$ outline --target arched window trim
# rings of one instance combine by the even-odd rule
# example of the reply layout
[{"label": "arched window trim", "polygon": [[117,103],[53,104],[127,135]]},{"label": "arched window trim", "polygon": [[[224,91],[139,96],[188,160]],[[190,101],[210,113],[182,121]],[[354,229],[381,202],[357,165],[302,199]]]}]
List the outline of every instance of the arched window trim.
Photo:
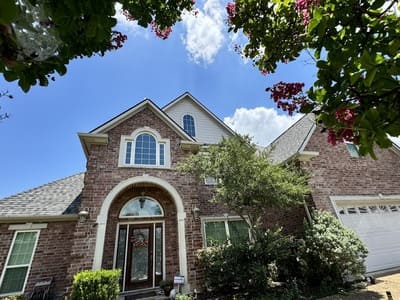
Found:
[{"label": "arched window trim", "polygon": [[[119,218],[123,219],[140,218],[161,218],[165,216],[163,207],[162,206],[157,200],[151,197],[147,196],[138,196],[127,201],[121,209],[119,213]],[[136,200],[138,200],[143,197],[147,199],[145,200],[150,200],[154,202],[160,207],[161,211],[161,215],[157,215],[139,216],[122,216],[122,213],[125,208],[132,202]]]},{"label": "arched window trim", "polygon": [[[191,113],[187,112],[188,113],[183,114],[182,119],[182,128],[184,128],[185,132],[189,134],[190,136],[195,137],[196,137],[198,133],[197,132],[196,120],[195,116]],[[185,130],[185,126],[184,121],[185,116],[190,116],[193,120],[194,131],[194,135],[192,135],[188,132]]]},{"label": "arched window trim", "polygon": [[[170,168],[171,165],[170,160],[170,139],[163,139],[159,133],[155,130],[149,127],[145,126],[137,129],[133,131],[131,135],[125,135],[121,136],[120,151],[119,156],[118,167],[130,167],[153,168]],[[135,164],[135,156],[136,138],[142,134],[148,134],[152,136],[156,139],[156,165],[146,164]],[[128,150],[130,150],[129,153],[130,160],[128,163],[126,159]],[[163,152],[164,156],[162,162],[161,152]],[[161,151],[163,147],[164,151]]]}]

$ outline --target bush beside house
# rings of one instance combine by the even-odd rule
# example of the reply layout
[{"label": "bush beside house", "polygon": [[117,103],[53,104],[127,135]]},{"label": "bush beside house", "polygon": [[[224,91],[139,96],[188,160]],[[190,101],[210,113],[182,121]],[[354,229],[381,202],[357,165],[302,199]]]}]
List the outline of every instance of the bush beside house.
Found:
[{"label": "bush beside house", "polygon": [[74,277],[73,286],[70,300],[108,300],[117,299],[119,295],[119,280],[121,273],[119,269],[115,270],[104,270],[92,271],[88,270],[77,273]]},{"label": "bush beside house", "polygon": [[248,243],[219,245],[200,250],[198,254],[199,260],[205,270],[205,288],[211,295],[235,295],[239,298],[245,297],[268,299],[269,295],[285,299],[299,299],[300,295],[311,294],[332,293],[345,286],[348,280],[358,278],[364,274],[365,270],[363,263],[367,252],[366,248],[354,233],[342,225],[334,216],[326,212],[315,211],[312,216],[313,220],[312,224],[305,224],[305,233],[304,238],[296,238],[284,235],[278,230],[272,231],[268,230],[263,235],[259,235]]}]

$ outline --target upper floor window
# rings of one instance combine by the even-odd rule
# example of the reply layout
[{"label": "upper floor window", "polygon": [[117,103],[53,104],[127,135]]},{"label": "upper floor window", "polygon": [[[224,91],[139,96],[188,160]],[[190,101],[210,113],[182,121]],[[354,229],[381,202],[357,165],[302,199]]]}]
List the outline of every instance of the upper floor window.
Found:
[{"label": "upper floor window", "polygon": [[121,139],[119,166],[130,166],[153,167],[169,167],[170,163],[169,144],[169,140],[165,139],[162,139],[158,132],[147,127],[145,127],[134,131],[131,136],[122,136]]},{"label": "upper floor window", "polygon": [[358,147],[354,144],[353,143],[345,142],[346,147],[351,157],[355,157],[356,158],[360,157],[359,150],[358,152]]},{"label": "upper floor window", "polygon": [[183,116],[183,125],[184,129],[190,136],[194,137],[196,136],[195,131],[195,125],[193,116],[187,114]]}]

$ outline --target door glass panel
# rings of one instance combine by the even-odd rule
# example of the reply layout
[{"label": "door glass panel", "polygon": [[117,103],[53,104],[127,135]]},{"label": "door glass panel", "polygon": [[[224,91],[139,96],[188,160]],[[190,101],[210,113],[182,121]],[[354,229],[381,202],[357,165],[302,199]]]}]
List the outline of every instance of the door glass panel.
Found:
[{"label": "door glass panel", "polygon": [[117,249],[116,264],[116,268],[120,269],[121,271],[121,277],[120,284],[122,284],[122,279],[124,275],[125,252],[126,244],[126,239],[127,229],[125,226],[121,226],[119,230],[118,240]]},{"label": "door glass panel", "polygon": [[155,230],[155,274],[158,276],[162,275],[162,228],[160,227],[156,227]]},{"label": "door glass panel", "polygon": [[132,261],[130,273],[131,282],[136,281],[142,281],[148,279],[148,262],[149,254],[148,256],[149,250],[149,228],[145,228],[141,229],[134,229],[131,242],[132,244],[131,263]]}]

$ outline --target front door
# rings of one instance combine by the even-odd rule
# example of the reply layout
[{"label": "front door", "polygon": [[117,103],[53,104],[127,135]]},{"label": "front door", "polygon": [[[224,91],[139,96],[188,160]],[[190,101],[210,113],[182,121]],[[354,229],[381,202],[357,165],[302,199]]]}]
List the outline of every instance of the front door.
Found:
[{"label": "front door", "polygon": [[[125,291],[155,287],[162,278],[163,266],[163,242],[162,223],[149,223],[147,224],[128,224],[127,229],[128,236],[127,239],[127,248],[125,270]],[[127,227],[124,226],[121,226],[120,230]]]}]

